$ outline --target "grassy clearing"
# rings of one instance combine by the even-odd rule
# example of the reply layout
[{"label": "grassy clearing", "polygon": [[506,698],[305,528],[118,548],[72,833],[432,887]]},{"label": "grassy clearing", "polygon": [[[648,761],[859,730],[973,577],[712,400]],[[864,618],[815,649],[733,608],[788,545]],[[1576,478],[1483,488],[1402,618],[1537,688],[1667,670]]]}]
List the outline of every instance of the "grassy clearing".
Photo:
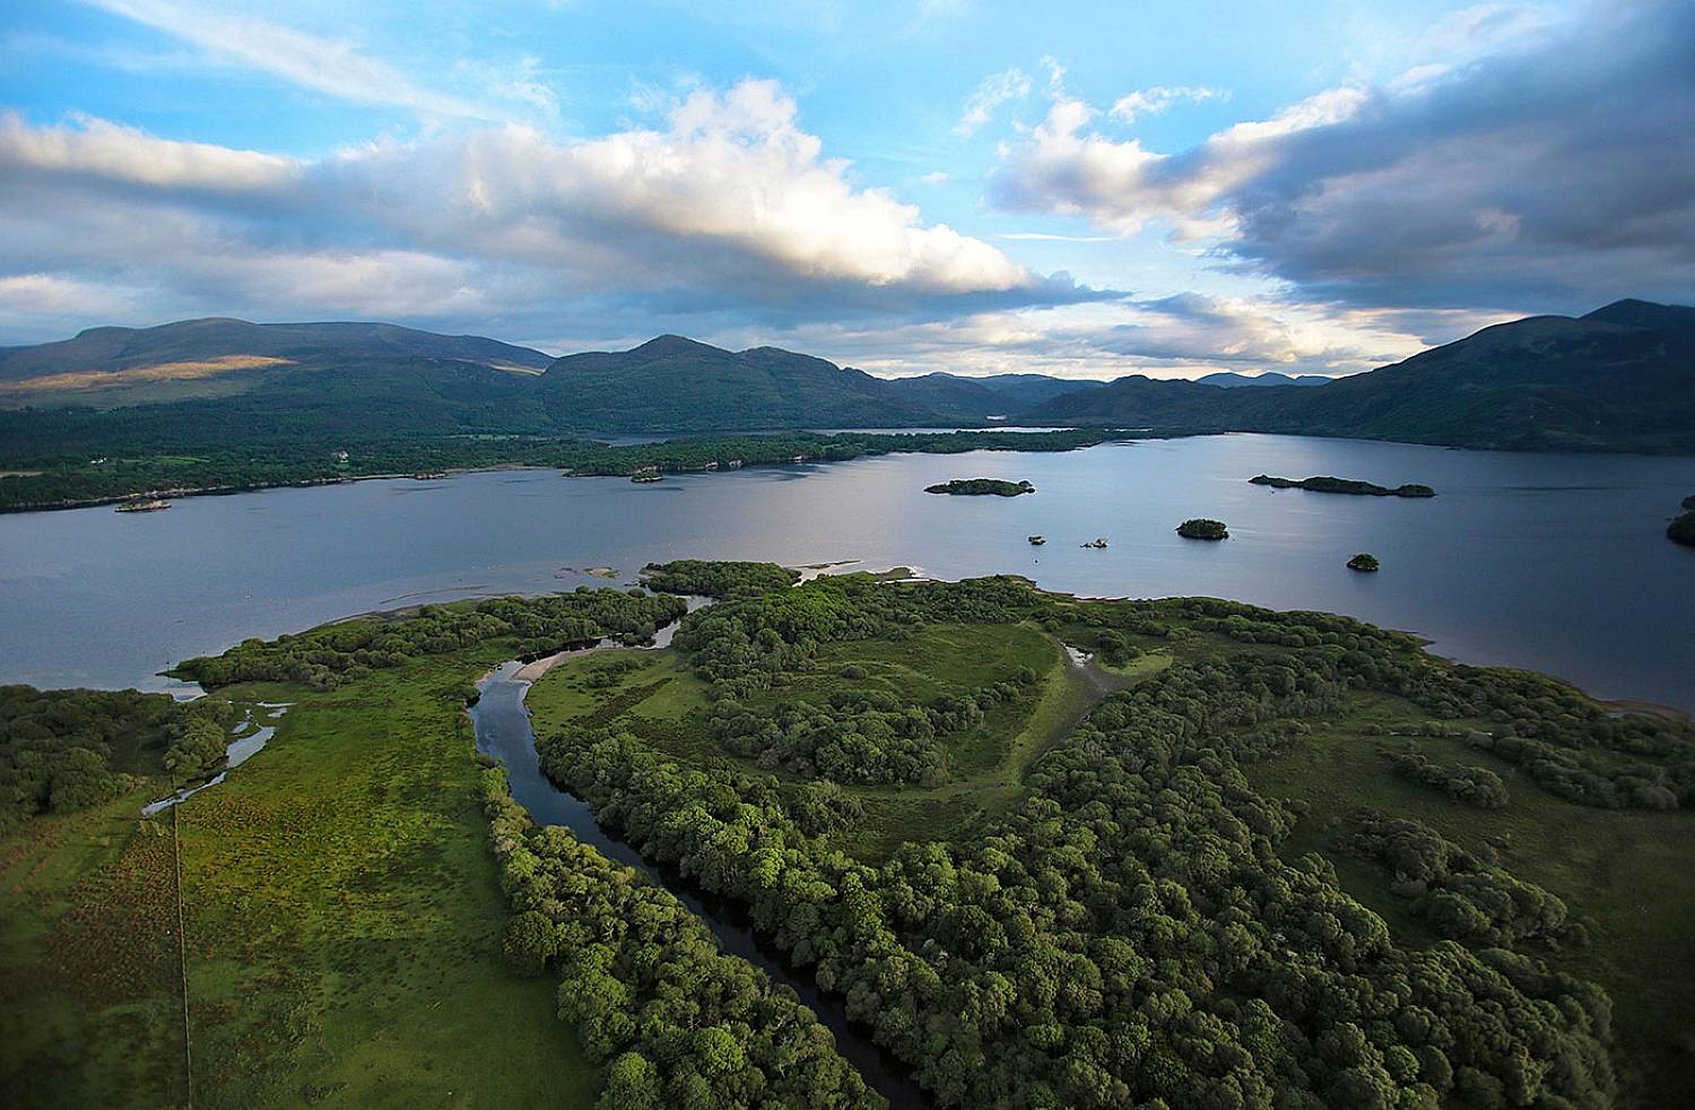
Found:
[{"label": "grassy clearing", "polygon": [[[1547,955],[1558,967],[1603,985],[1614,999],[1623,1081],[1633,1104],[1672,1105],[1687,1097],[1687,1080],[1695,1070],[1695,985],[1688,972],[1695,964],[1695,871],[1688,866],[1689,845],[1695,842],[1695,812],[1604,811],[1572,804],[1545,793],[1508,764],[1447,738],[1401,738],[1367,734],[1365,727],[1396,729],[1425,721],[1414,707],[1387,697],[1362,698],[1345,722],[1318,729],[1295,750],[1249,769],[1251,782],[1269,796],[1302,802],[1309,807],[1287,849],[1293,855],[1316,849],[1333,861],[1347,890],[1387,920],[1398,939],[1417,944],[1431,938],[1403,912],[1383,870],[1336,850],[1336,823],[1362,804],[1422,822],[1469,849],[1497,846],[1503,866],[1516,876],[1539,884],[1565,900],[1574,916],[1592,919],[1593,946]],[[1407,743],[1436,763],[1489,767],[1507,780],[1511,798],[1502,810],[1482,810],[1457,802],[1441,792],[1391,774],[1379,750]]]},{"label": "grassy clearing", "polygon": [[[363,1106],[590,1105],[596,1078],[567,1026],[555,1019],[551,986],[510,976],[498,955],[506,908],[487,852],[470,728],[457,696],[466,681],[503,656],[499,646],[474,655],[421,660],[323,695],[288,686],[233,688],[231,696],[294,703],[264,752],[180,807],[197,1102],[210,1106],[330,1102]],[[159,793],[149,788],[92,814],[33,825],[0,848],[0,981],[5,983],[0,1025],[9,1075],[28,1074],[30,1086],[0,1088],[38,1106],[181,1102],[180,1046],[167,823],[139,821],[139,805]],[[102,960],[125,972],[95,975]]]},{"label": "grassy clearing", "polygon": [[[823,701],[840,688],[884,690],[916,705],[1002,681],[1027,667],[1040,677],[1029,695],[991,710],[980,727],[947,738],[955,779],[932,789],[909,786],[843,788],[864,807],[866,821],[839,836],[839,846],[861,859],[879,862],[905,842],[959,839],[1022,797],[1024,772],[1039,755],[1069,731],[1105,691],[1167,666],[1170,656],[1147,654],[1119,673],[1068,666],[1057,641],[1030,625],[935,625],[906,640],[840,642],[821,648],[814,670],[785,677],[781,685],[749,702],[768,705],[781,700]],[[539,733],[573,724],[619,725],[685,763],[696,766],[729,762],[757,772],[754,762],[727,753],[711,738],[703,717],[710,705],[707,685],[690,673],[675,652],[610,649],[565,661],[541,678],[527,696]]]}]

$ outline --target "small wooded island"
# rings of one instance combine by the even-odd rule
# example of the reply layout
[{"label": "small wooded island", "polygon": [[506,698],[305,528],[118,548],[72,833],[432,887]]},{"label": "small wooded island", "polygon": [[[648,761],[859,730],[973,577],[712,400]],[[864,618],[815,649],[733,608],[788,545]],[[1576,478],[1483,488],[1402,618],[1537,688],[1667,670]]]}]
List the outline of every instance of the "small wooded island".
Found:
[{"label": "small wooded island", "polygon": [[1380,568],[1380,561],[1371,554],[1362,552],[1352,556],[1346,565],[1349,569],[1361,572],[1377,572]]},{"label": "small wooded island", "polygon": [[1393,496],[1411,498],[1427,498],[1435,496],[1436,491],[1430,486],[1419,484],[1405,484],[1392,488],[1357,480],[1342,479],[1330,476],[1317,476],[1299,480],[1261,474],[1250,479],[1250,483],[1279,489],[1298,488],[1314,492],[1377,496]]},{"label": "small wooded island", "polygon": [[927,493],[972,496],[991,495],[1005,497],[1012,497],[1035,492],[1035,487],[1028,481],[1011,482],[1003,480],[979,477],[970,479],[957,479],[925,487]]},{"label": "small wooded island", "polygon": [[1194,518],[1185,521],[1176,528],[1177,533],[1184,538],[1214,541],[1227,539],[1229,535],[1226,525],[1220,521],[1204,518]]},{"label": "small wooded island", "polygon": [[1681,508],[1685,511],[1667,524],[1665,535],[1673,542],[1687,546],[1695,547],[1695,493],[1682,499]]}]

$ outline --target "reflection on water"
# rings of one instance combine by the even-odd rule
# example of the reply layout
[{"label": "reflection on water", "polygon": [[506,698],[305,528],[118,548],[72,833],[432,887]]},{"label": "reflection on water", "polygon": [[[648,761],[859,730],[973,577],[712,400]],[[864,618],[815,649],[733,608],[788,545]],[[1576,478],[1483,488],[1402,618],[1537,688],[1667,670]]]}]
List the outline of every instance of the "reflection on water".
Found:
[{"label": "reflection on water", "polygon": [[[857,558],[865,566],[920,565],[937,578],[1018,572],[1049,588],[1095,595],[1217,595],[1276,607],[1330,610],[1422,634],[1453,657],[1531,667],[1572,679],[1605,696],[1643,698],[1695,710],[1695,552],[1666,542],[1663,524],[1695,486],[1695,459],[1473,452],[1356,441],[1244,435],[1105,445],[1066,454],[893,455],[851,462],[683,475],[646,488],[621,479],[566,479],[546,470],[472,474],[422,484],[408,479],[180,500],[170,514],[116,514],[104,509],[0,516],[0,681],[163,688],[152,673],[187,656],[220,650],[249,636],[270,637],[428,592],[427,599],[608,585],[595,576],[554,576],[561,567],[621,567],[626,584],[644,563],[682,557],[768,559],[796,566]],[[1256,488],[1246,480],[1261,472],[1298,478],[1324,474],[1382,483],[1425,482],[1440,492],[1428,502]],[[926,484],[972,475],[1033,481],[1039,493],[1014,499],[924,495]],[[1232,539],[1213,545],[1182,541],[1172,529],[1194,515],[1226,520]],[[1383,560],[1378,575],[1348,573],[1344,562],[1360,550]],[[1111,541],[1104,551],[1077,546],[1099,535]]]}]

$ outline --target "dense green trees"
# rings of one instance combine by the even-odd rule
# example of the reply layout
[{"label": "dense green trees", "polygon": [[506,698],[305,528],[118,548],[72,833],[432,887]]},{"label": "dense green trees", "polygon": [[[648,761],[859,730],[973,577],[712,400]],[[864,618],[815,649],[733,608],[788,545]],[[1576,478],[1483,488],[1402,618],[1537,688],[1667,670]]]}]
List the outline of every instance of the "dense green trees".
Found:
[{"label": "dense green trees", "polygon": [[720,952],[707,927],[672,895],[578,841],[560,827],[531,830],[526,816],[507,794],[504,772],[497,768],[484,772],[484,799],[511,909],[503,945],[508,961],[523,975],[557,971],[559,1016],[574,1025],[591,1059],[606,1065],[601,1105],[609,1108],[830,1107],[877,1107],[885,1104],[836,1050],[832,1036],[785,986],[776,984],[746,961]]},{"label": "dense green trees", "polygon": [[0,686],[0,833],[8,832],[33,815],[71,811],[104,802],[148,777],[167,771],[179,779],[199,776],[222,762],[229,739],[231,709],[222,702],[178,703],[167,695],[122,691],[66,690],[40,691],[28,686]]},{"label": "dense green trees", "polygon": [[1181,665],[1101,706],[1073,737],[1035,766],[1026,803],[963,845],[909,844],[882,868],[859,864],[798,827],[776,786],[680,768],[631,737],[567,733],[542,741],[543,766],[652,857],[674,863],[708,889],[746,903],[756,924],[847,1003],[946,1105],[1112,1105],[1160,1098],[1173,1105],[1394,1105],[1454,1098],[1489,1103],[1607,1105],[1612,1092],[1606,996],[1505,951],[1446,944],[1424,951],[1395,947],[1380,919],[1344,895],[1319,857],[1287,865],[1276,852],[1292,819],[1249,789],[1234,762],[1276,742],[1279,720],[1324,714],[1343,686],[1249,656],[1216,667]]},{"label": "dense green trees", "polygon": [[1434,763],[1418,752],[1385,753],[1394,771],[1401,776],[1443,792],[1462,803],[1480,808],[1499,808],[1507,804],[1508,794],[1505,782],[1491,770],[1476,766],[1457,766]]},{"label": "dense green trees", "polygon": [[1454,737],[1512,763],[1545,790],[1571,801],[1603,808],[1669,809],[1695,804],[1695,724],[1659,716],[1619,712],[1554,679],[1526,671],[1447,664],[1424,653],[1413,638],[1342,617],[1309,613],[1276,613],[1214,598],[1121,604],[1122,618],[1141,628],[1158,628],[1160,611],[1193,614],[1188,626],[1242,642],[1310,648],[1290,662],[1334,674],[1349,687],[1406,697],[1434,718],[1423,731]]},{"label": "dense green trees", "polygon": [[[943,584],[917,591],[865,575],[829,576],[791,590],[777,586],[755,595],[747,584],[762,580],[756,565],[731,564],[723,574],[743,583],[741,600],[697,611],[683,624],[674,642],[698,674],[710,683],[715,706],[706,723],[712,737],[729,752],[757,760],[760,766],[843,783],[938,783],[949,773],[945,737],[977,727],[991,709],[1031,695],[1036,674],[1026,671],[922,703],[907,702],[884,690],[863,687],[849,674],[830,691],[799,697],[783,691],[784,676],[812,672],[821,646],[840,641],[907,638],[928,622],[1017,620],[1047,604],[1040,596],[1009,579]],[[662,567],[667,580],[689,588],[724,587],[719,580],[692,567],[680,575]],[[766,571],[762,579],[773,584],[783,581]]]},{"label": "dense green trees", "polygon": [[647,564],[642,573],[642,582],[650,589],[672,593],[711,597],[719,600],[768,592],[792,585],[800,579],[798,572],[771,563],[691,560],[678,560],[660,564]]},{"label": "dense green trees", "polygon": [[1216,541],[1228,538],[1228,530],[1224,523],[1216,520],[1204,518],[1192,518],[1181,523],[1176,530],[1180,536],[1190,539]]},{"label": "dense green trees", "polygon": [[973,496],[991,495],[1005,497],[1012,497],[1035,492],[1035,487],[1028,481],[1015,482],[980,477],[971,479],[957,479],[925,487],[925,493]]},{"label": "dense green trees", "polygon": [[[1181,655],[1171,666],[1107,700],[1030,770],[1023,802],[955,843],[909,843],[877,866],[844,854],[815,800],[745,764],[686,767],[614,726],[572,729],[540,739],[543,768],[642,851],[747,907],[751,920],[906,1062],[943,1105],[1106,1106],[1163,1099],[1169,1105],[1609,1105],[1614,1095],[1608,998],[1597,988],[1551,970],[1509,947],[1583,940],[1559,899],[1413,824],[1361,819],[1353,847],[1386,867],[1411,911],[1447,940],[1426,950],[1397,945],[1378,917],[1346,895],[1322,857],[1285,858],[1293,814],[1251,790],[1239,765],[1279,749],[1314,723],[1344,714],[1357,690],[1399,693],[1439,715],[1558,723],[1584,698],[1515,673],[1458,668],[1423,654],[1413,638],[1324,614],[1276,614],[1219,600],[1083,603],[1045,596],[1010,578],[958,584],[883,584],[850,578],[752,597],[693,614],[677,639],[705,675],[757,695],[776,677],[809,666],[830,638],[900,637],[945,613],[999,621],[1032,619],[1105,651],[1153,636]],[[1640,739],[1642,724],[1594,714],[1591,727]]]},{"label": "dense green trees", "polygon": [[647,468],[659,472],[727,470],[746,465],[833,461],[898,452],[953,454],[972,450],[1061,451],[1096,444],[1109,437],[1101,430],[1036,433],[982,432],[887,434],[860,433],[711,436],[615,447],[584,439],[515,434],[449,434],[434,428],[376,438],[355,428],[276,424],[257,416],[258,424],[184,425],[177,419],[193,405],[157,410],[144,405],[107,414],[65,409],[23,413],[0,410],[0,468],[24,472],[0,477],[0,511],[53,507],[152,492],[183,493],[317,484],[361,477],[431,473],[457,469],[528,466],[557,468],[578,475],[626,476]]},{"label": "dense green trees", "polygon": [[1342,479],[1329,476],[1319,476],[1298,480],[1261,474],[1249,479],[1250,483],[1280,489],[1298,488],[1310,491],[1355,495],[1382,496],[1395,496],[1409,498],[1427,498],[1435,496],[1435,490],[1427,485],[1408,483],[1392,488],[1357,480]]},{"label": "dense green trees", "polygon": [[1384,865],[1394,876],[1393,893],[1409,901],[1409,911],[1424,920],[1439,935],[1469,943],[1508,948],[1523,940],[1587,943],[1583,927],[1568,923],[1565,903],[1536,884],[1524,882],[1445,839],[1428,827],[1416,821],[1392,819],[1367,808],[1353,815],[1345,843],[1349,849]]},{"label": "dense green trees", "polygon": [[246,681],[300,682],[316,689],[331,689],[377,668],[397,666],[412,657],[447,653],[488,640],[512,640],[514,655],[534,658],[608,637],[629,643],[647,642],[658,629],[682,617],[687,605],[681,597],[582,587],[574,592],[533,598],[497,598],[479,602],[425,607],[399,617],[372,617],[326,625],[297,636],[286,635],[269,642],[250,639],[218,656],[190,659],[171,672],[211,689]]}]

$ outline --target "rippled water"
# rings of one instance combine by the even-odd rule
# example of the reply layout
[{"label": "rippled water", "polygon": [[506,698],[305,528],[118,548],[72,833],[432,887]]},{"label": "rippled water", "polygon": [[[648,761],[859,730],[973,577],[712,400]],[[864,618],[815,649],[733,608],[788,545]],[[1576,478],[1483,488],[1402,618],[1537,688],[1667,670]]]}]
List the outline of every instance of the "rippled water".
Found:
[{"label": "rippled water", "polygon": [[[1695,487],[1695,459],[1474,452],[1356,441],[1241,435],[1106,445],[1073,453],[886,456],[847,463],[687,475],[644,487],[619,479],[568,479],[547,471],[478,473],[436,481],[397,480],[180,500],[169,513],[119,514],[108,508],[0,516],[0,681],[165,688],[153,673],[179,659],[362,611],[482,593],[554,590],[607,582],[579,571],[606,565],[628,583],[645,562],[681,557],[768,559],[797,565],[858,558],[864,566],[913,565],[941,578],[1014,571],[1046,587],[1097,595],[1218,595],[1276,607],[1332,610],[1425,635],[1440,652],[1467,660],[1525,666],[1567,677],[1604,696],[1642,698],[1695,710],[1695,552],[1664,540],[1664,522]],[[1430,483],[1440,495],[1429,501],[1339,496],[1250,486],[1245,479],[1262,472],[1298,478],[1322,473],[1386,484]],[[1039,492],[1015,499],[942,497],[921,492],[932,482],[979,475],[1033,481]],[[1215,545],[1181,540],[1172,529],[1190,515],[1225,519],[1233,538]],[[1376,553],[1384,570],[1368,576],[1343,567],[1354,551]],[[1098,535],[1110,539],[1106,551],[1077,546]],[[1049,538],[1039,549],[1025,543],[1032,532]]]}]

